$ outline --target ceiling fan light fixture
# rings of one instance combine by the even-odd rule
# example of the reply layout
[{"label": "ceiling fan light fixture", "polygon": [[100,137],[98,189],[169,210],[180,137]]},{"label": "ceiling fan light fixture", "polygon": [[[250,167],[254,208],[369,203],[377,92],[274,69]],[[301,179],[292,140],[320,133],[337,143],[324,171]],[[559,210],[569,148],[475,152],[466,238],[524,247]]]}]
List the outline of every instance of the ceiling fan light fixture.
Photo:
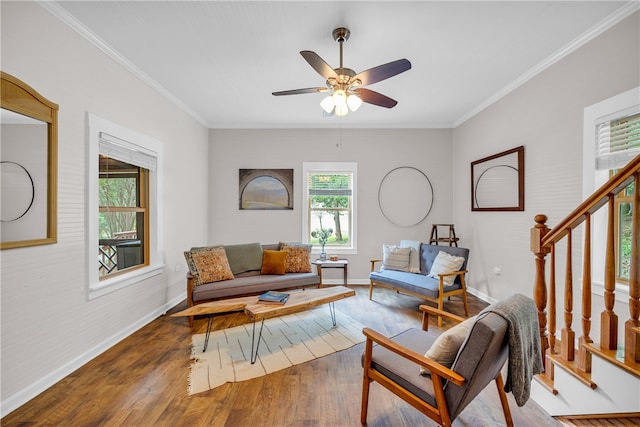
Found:
[{"label": "ceiling fan light fixture", "polygon": [[342,103],[335,106],[335,114],[338,116],[344,116],[348,114],[349,110],[349,109],[346,103]]},{"label": "ceiling fan light fixture", "polygon": [[346,107],[346,103],[347,99],[345,91],[341,89],[339,89],[334,92],[332,96],[333,102],[336,107],[340,105],[345,105]]},{"label": "ceiling fan light fixture", "polygon": [[352,94],[347,97],[347,104],[350,110],[354,112],[358,110],[362,104],[363,101],[357,95],[353,94]]},{"label": "ceiling fan light fixture", "polygon": [[320,105],[325,112],[329,114],[333,112],[334,106],[332,95],[330,95],[326,97],[321,101]]}]

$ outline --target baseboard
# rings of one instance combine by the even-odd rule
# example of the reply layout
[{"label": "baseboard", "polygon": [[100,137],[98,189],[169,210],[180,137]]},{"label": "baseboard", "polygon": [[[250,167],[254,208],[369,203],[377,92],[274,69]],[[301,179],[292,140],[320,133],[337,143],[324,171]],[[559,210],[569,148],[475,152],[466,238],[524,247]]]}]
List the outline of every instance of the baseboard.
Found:
[{"label": "baseboard", "polygon": [[490,304],[493,304],[498,301],[498,300],[487,295],[481,292],[476,289],[471,287],[467,287],[467,292]]},{"label": "baseboard", "polygon": [[186,292],[174,298],[121,331],[113,335],[94,347],[85,352],[44,377],[28,386],[4,400],[0,404],[0,417],[3,417],[21,406],[41,393],[79,368],[132,334],[167,312],[167,311],[181,302],[186,299]]}]

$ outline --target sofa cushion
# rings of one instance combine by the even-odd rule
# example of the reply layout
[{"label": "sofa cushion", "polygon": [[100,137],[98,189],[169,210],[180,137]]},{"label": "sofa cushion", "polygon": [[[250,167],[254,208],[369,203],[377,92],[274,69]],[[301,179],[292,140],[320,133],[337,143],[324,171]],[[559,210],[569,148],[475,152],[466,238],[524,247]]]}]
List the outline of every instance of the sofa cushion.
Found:
[{"label": "sofa cushion", "polygon": [[193,300],[197,302],[216,299],[235,297],[245,295],[257,295],[270,290],[280,290],[310,286],[317,286],[320,282],[319,276],[315,273],[292,273],[281,275],[262,275],[257,271],[253,271],[237,275],[234,280],[231,280],[207,284],[195,287],[193,291]]},{"label": "sofa cushion", "polygon": [[[386,284],[396,288],[403,289],[416,294],[423,295],[429,298],[437,298],[439,293],[439,280],[422,274],[416,274],[392,270],[372,271],[369,276],[370,280],[383,284]],[[456,289],[462,286],[454,282],[454,284],[448,290]]]},{"label": "sofa cushion", "polygon": [[383,244],[383,254],[382,269],[385,270],[409,271],[409,260],[411,248],[407,247],[404,248],[396,245]]},{"label": "sofa cushion", "polygon": [[225,250],[222,246],[210,247],[195,249],[183,253],[196,286],[208,283],[216,282],[233,279],[234,276],[229,265]]},{"label": "sofa cushion", "polygon": [[287,252],[283,251],[263,250],[263,258],[261,270],[261,274],[266,275],[284,275],[286,270],[286,262]]},{"label": "sofa cushion", "polygon": [[[440,251],[434,261],[431,269],[428,275],[430,277],[438,278],[438,275],[452,272],[459,271],[466,258],[455,256],[443,251]],[[443,279],[444,286],[449,286],[453,285],[456,276],[445,276]]]},{"label": "sofa cushion", "polygon": [[[437,406],[433,384],[431,378],[419,375],[416,364],[412,361],[397,354],[380,345],[374,344],[372,356],[372,367],[380,372],[384,375],[408,390],[433,406]],[[391,338],[394,342],[419,354],[424,354],[435,340],[438,336],[430,330],[426,331],[416,328],[411,328]]]},{"label": "sofa cushion", "polygon": [[311,272],[310,255],[312,247],[312,244],[294,243],[286,243],[280,242],[280,250],[283,250],[287,252],[285,272],[288,273],[306,273]]},{"label": "sofa cushion", "polygon": [[246,244],[224,245],[224,247],[230,267],[234,275],[249,271],[257,271],[261,270],[262,263],[263,259],[262,246],[260,243],[250,243]]},{"label": "sofa cushion", "polygon": [[409,265],[409,272],[414,273],[420,273],[420,248],[421,242],[414,240],[400,240],[400,247],[406,247],[410,248]]},{"label": "sofa cushion", "polygon": [[[433,343],[429,349],[425,354],[425,356],[449,368],[452,366],[459,350],[476,320],[475,316],[467,319],[442,333]],[[422,367],[419,372],[424,375],[430,372]]]},{"label": "sofa cushion", "polygon": [[[422,274],[428,274],[433,266],[433,263],[439,252],[443,251],[452,255],[465,258],[465,261],[459,270],[465,270],[468,263],[469,253],[469,249],[461,247],[434,245],[422,242],[420,249],[420,268]],[[460,283],[460,277],[455,275],[455,283]]]}]

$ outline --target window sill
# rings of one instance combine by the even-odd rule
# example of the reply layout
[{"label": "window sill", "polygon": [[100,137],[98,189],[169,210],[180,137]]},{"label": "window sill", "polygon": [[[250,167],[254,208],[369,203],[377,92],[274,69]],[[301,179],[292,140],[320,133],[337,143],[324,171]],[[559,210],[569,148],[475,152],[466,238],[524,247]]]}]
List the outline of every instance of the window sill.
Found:
[{"label": "window sill", "polygon": [[[355,255],[357,254],[357,250],[353,248],[333,248],[325,247],[325,253],[332,255],[344,255],[348,254]],[[321,251],[318,247],[318,249],[313,248],[311,252],[312,255],[318,255],[322,252]]]},{"label": "window sill", "polygon": [[129,272],[110,279],[103,280],[96,284],[91,285],[88,291],[88,299],[91,300],[96,298],[116,291],[162,273],[164,267],[163,263],[158,265],[146,267]]}]

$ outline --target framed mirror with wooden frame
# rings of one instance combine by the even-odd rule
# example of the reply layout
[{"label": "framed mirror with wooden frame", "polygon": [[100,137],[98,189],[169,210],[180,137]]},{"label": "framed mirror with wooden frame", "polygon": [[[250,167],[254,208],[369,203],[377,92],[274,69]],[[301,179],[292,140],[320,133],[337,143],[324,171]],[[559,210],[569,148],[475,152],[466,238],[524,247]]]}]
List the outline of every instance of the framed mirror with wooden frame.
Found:
[{"label": "framed mirror with wooden frame", "polygon": [[472,211],[524,211],[525,199],[524,166],[524,146],[521,146],[480,159],[471,163],[471,203]]},{"label": "framed mirror with wooden frame", "polygon": [[0,214],[0,249],[6,249],[57,243],[57,119],[58,105],[46,99],[30,86],[16,77],[4,72],[0,72],[1,85],[0,92],[0,191],[1,195]]}]

